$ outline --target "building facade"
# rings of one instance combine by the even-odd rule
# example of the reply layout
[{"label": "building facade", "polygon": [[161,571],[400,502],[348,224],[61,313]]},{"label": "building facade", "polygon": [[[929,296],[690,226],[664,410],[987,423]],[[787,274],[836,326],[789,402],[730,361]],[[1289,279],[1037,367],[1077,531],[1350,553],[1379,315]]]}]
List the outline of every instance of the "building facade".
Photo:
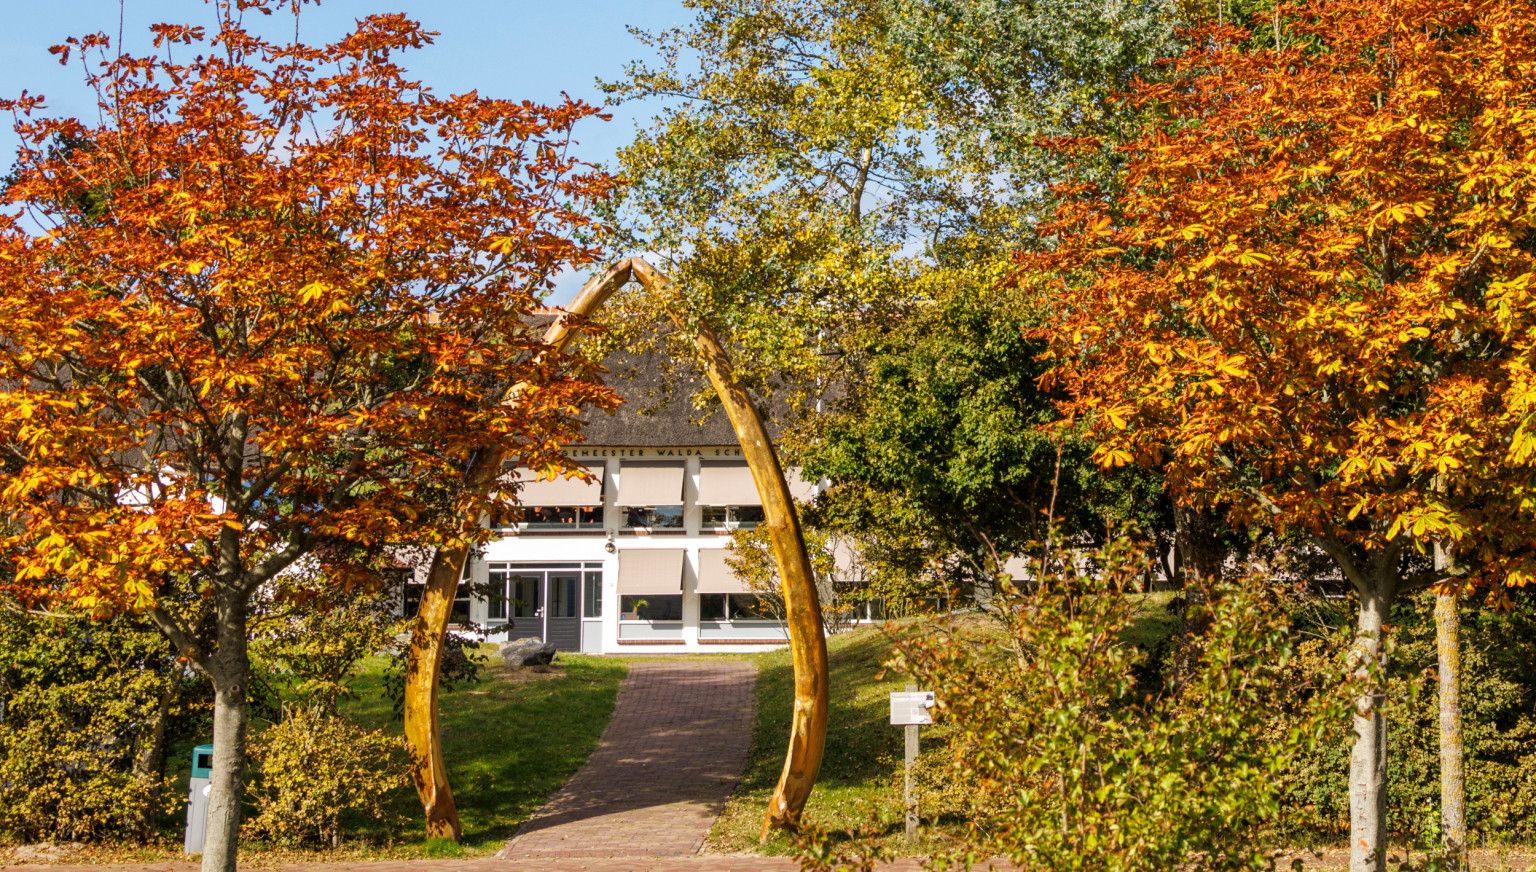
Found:
[{"label": "building facade", "polygon": [[[753,595],[726,563],[733,530],[755,526],[763,517],[760,499],[731,428],[719,411],[699,422],[683,391],[663,392],[655,383],[661,367],[619,368],[620,376],[609,380],[626,400],[615,414],[593,413],[584,426],[587,443],[569,448],[566,454],[586,469],[587,477],[537,479],[524,469],[508,471],[518,482],[519,512],[488,520],[500,534],[471,559],[455,610],[457,619],[488,628],[493,639],[541,638],[563,650],[602,653],[740,652],[787,644],[787,631],[767,601]],[[797,500],[811,500],[816,490],[790,471],[790,489]]]},{"label": "building facade", "polygon": [[[752,594],[726,563],[731,531],[754,526],[763,518],[760,499],[738,446],[717,444],[684,446],[579,446],[567,453],[587,470],[590,479],[523,480],[520,487],[521,519],[492,520],[501,535],[477,554],[467,570],[476,595],[467,599],[469,621],[490,628],[494,639],[542,638],[565,650],[595,653],[660,653],[684,651],[747,651],[788,642],[785,630],[766,602]],[[814,490],[791,474],[792,488],[800,500],[811,497]]]}]

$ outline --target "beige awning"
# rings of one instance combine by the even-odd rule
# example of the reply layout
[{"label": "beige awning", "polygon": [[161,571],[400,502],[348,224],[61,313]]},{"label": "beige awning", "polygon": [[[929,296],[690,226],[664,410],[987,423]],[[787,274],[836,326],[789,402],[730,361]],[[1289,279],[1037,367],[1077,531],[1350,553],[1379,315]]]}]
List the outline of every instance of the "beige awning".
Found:
[{"label": "beige awning", "polygon": [[679,594],[682,588],[682,571],[685,552],[681,549],[624,549],[619,554],[618,594],[623,595],[638,595]]},{"label": "beige awning", "polygon": [[622,464],[620,470],[620,481],[616,506],[662,506],[679,505],[683,503],[682,495],[684,472],[683,465],[675,462],[663,463],[632,462]]},{"label": "beige awning", "polygon": [[761,501],[749,468],[743,464],[702,464],[700,474],[698,504],[708,506],[761,505]]},{"label": "beige awning", "polygon": [[817,481],[804,479],[797,468],[785,468],[786,481],[792,498],[798,502],[810,502],[815,496]]},{"label": "beige awning", "polygon": [[734,593],[750,592],[745,581],[738,577],[726,562],[728,549],[701,549],[699,553],[698,580],[697,592],[701,594]]},{"label": "beige awning", "polygon": [[600,506],[603,501],[603,482],[604,466],[583,466],[592,477],[591,481],[585,481],[580,478],[560,476],[553,479],[534,478],[530,470],[519,470],[516,478],[522,483],[518,493],[518,502],[523,505],[539,507]]},{"label": "beige awning", "polygon": [[833,578],[838,581],[863,581],[865,575],[860,557],[852,542],[843,538],[833,538],[831,543],[834,565]]}]

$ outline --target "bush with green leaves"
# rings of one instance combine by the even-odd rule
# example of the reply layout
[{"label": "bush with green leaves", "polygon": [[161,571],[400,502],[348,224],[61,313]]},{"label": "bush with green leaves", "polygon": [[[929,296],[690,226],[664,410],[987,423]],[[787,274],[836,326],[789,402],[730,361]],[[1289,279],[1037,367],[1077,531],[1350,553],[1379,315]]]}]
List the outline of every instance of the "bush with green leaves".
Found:
[{"label": "bush with green leaves", "polygon": [[1185,639],[1169,658],[1161,685],[1149,694],[1139,671],[1147,655],[1127,636],[1136,618],[1136,602],[1127,596],[1146,569],[1130,543],[1116,540],[1093,556],[1058,550],[1036,560],[1034,583],[1027,589],[1005,583],[994,604],[1003,632],[972,621],[920,628],[897,639],[894,666],[936,692],[938,703],[924,804],[963,827],[961,846],[943,855],[950,860],[1002,857],[1028,870],[1260,869],[1269,862],[1263,846],[1250,836],[1280,817],[1284,775],[1295,758],[1321,739],[1328,723],[1347,723],[1345,697],[1320,694],[1309,703],[1310,714],[1276,735],[1268,727],[1287,688],[1283,680],[1291,657],[1290,628],[1276,592],[1258,578],[1219,590],[1201,607],[1200,633]]},{"label": "bush with green leaves", "polygon": [[392,599],[375,592],[355,590],[298,572],[279,579],[270,600],[260,609],[251,646],[253,666],[260,679],[272,684],[283,698],[334,713],[338,700],[352,695],[350,684],[359,664],[367,657],[394,650],[405,623],[393,613]]},{"label": "bush with green leaves", "polygon": [[[1462,701],[1465,751],[1467,819],[1472,843],[1531,843],[1536,840],[1536,656],[1536,591],[1516,591],[1492,606],[1473,598],[1463,603],[1462,649],[1463,667]],[[1401,601],[1394,610],[1388,698],[1388,826],[1395,840],[1410,844],[1438,845],[1439,775],[1437,665],[1431,593]],[[1277,837],[1286,842],[1336,843],[1348,830],[1347,747],[1323,745],[1300,757],[1288,781],[1287,810]],[[1314,600],[1296,605],[1296,620],[1302,639],[1287,682],[1298,689],[1316,685],[1335,653],[1348,644],[1351,618],[1343,604]]]},{"label": "bush with green leaves", "polygon": [[250,755],[254,770],[249,796],[255,812],[245,824],[245,832],[254,837],[289,846],[340,845],[347,820],[360,819],[378,823],[386,830],[403,822],[396,809],[396,794],[408,786],[405,752],[401,739],[377,730],[368,730],[344,718],[317,707],[294,706],[279,723],[254,736]]},{"label": "bush with green leaves", "polygon": [[149,839],[160,820],[179,807],[183,795],[179,786],[170,784],[165,774],[167,746],[201,732],[207,718],[200,679],[179,663],[159,634],[126,618],[100,622],[82,614],[33,614],[11,607],[0,611],[0,838],[11,841],[63,840],[92,841]]}]

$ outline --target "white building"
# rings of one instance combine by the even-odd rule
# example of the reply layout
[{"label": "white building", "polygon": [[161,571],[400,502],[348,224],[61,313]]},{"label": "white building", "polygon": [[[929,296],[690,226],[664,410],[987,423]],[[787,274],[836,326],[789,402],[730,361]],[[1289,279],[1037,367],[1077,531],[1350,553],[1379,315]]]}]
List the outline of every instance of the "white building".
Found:
[{"label": "white building", "polygon": [[[697,426],[683,397],[676,397],[654,414],[642,413],[640,404],[628,402],[612,416],[594,412],[585,430],[589,441],[566,452],[590,471],[591,479],[524,480],[518,497],[523,507],[521,522],[494,522],[502,534],[472,558],[455,612],[470,622],[491,628],[494,638],[543,638],[563,650],[597,653],[750,652],[788,642],[784,627],[729,569],[724,558],[732,530],[755,525],[763,518],[760,499],[734,436],[721,412]],[[791,472],[791,489],[799,501],[813,497],[813,488]]]}]

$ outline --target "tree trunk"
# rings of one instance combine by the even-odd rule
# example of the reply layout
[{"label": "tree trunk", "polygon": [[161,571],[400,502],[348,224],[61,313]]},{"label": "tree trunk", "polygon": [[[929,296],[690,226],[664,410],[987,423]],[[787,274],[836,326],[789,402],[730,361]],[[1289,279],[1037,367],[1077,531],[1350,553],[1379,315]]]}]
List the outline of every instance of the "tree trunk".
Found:
[{"label": "tree trunk", "polygon": [[[713,333],[701,325],[690,328],[674,308],[671,317],[679,329],[692,334],[707,374],[731,422],[761,498],[783,592],[795,681],[791,729],[784,767],[770,800],[762,832],[764,839],[773,828],[796,829],[819,770],[824,751],[829,708],[828,660],[814,569],[807,553],[797,514],[782,469],[762,421],[748,393],[735,381],[729,358]],[[654,293],[662,294],[670,282],[642,259],[631,260],[635,278]]]},{"label": "tree trunk", "polygon": [[217,648],[210,659],[209,677],[215,688],[213,736],[214,748],[204,849],[201,864],[201,872],[235,872],[238,843],[249,709],[248,692],[249,666],[246,631],[246,598],[238,592],[222,594],[217,611]]},{"label": "tree trunk", "polygon": [[1353,658],[1355,679],[1361,684],[1352,721],[1355,738],[1350,763],[1350,815],[1351,819],[1350,872],[1386,872],[1385,800],[1386,723],[1382,710],[1386,654],[1382,632],[1391,602],[1390,585],[1377,583],[1361,592]]},{"label": "tree trunk", "polygon": [[[174,672],[175,666],[174,662],[165,667],[172,672],[165,677],[164,684],[159,695],[149,733],[134,763],[134,774],[150,784],[158,785],[164,775],[167,733],[170,711],[178,693],[179,681]],[[156,814],[155,810],[147,808],[142,821],[143,832],[147,834],[152,831]]]},{"label": "tree trunk", "polygon": [[[1457,592],[1446,590],[1436,594],[1435,615],[1438,656],[1438,681],[1442,838],[1448,861],[1448,869],[1458,872],[1467,868],[1467,838],[1465,814],[1465,794],[1463,768],[1464,752],[1460,698],[1461,660],[1459,646],[1459,620]],[[1442,556],[1441,550],[1437,548],[1437,564]]]},{"label": "tree trunk", "polygon": [[432,563],[417,614],[411,624],[404,683],[404,734],[413,782],[423,807],[428,836],[459,841],[462,831],[442,752],[437,703],[439,673],[452,607],[467,556],[467,549],[439,550]]},{"label": "tree trunk", "polygon": [[1175,526],[1175,547],[1178,553],[1177,562],[1181,576],[1179,586],[1190,596],[1202,601],[1208,598],[1210,587],[1221,580],[1226,553],[1220,538],[1220,527],[1213,515],[1206,511],[1175,505],[1173,511]]},{"label": "tree trunk", "polygon": [[[412,777],[422,804],[429,836],[459,840],[463,835],[442,752],[438,712],[438,680],[452,606],[467,557],[467,549],[439,549],[431,566],[419,609],[411,625],[404,684],[404,730]],[[566,311],[581,318],[594,312],[615,291],[631,279],[629,261],[622,261],[587,283]],[[489,448],[472,456],[465,471],[464,492],[485,496],[496,486],[505,458],[505,452]],[[559,318],[547,329],[543,343],[555,352],[563,349],[575,334],[566,317]],[[527,385],[514,385],[506,401],[515,403]],[[474,524],[479,519],[465,519]]]}]

